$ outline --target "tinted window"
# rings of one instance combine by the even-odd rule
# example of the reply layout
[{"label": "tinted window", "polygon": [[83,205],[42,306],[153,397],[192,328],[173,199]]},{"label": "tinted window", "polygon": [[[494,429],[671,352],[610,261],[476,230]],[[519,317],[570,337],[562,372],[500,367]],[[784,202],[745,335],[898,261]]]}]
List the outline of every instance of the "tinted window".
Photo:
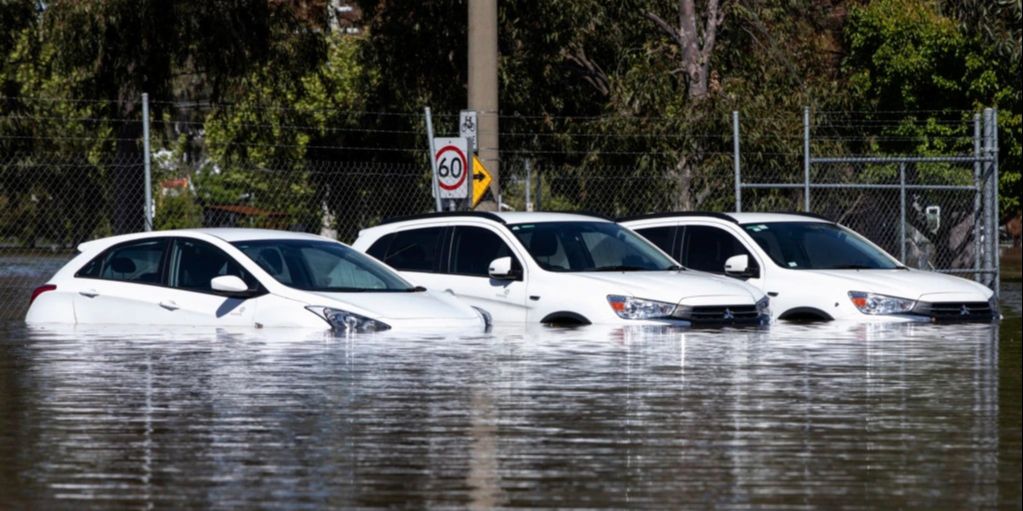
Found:
[{"label": "tinted window", "polygon": [[853,232],[834,224],[819,222],[778,222],[776,223],[750,224],[743,226],[756,243],[762,247],[780,267],[793,269],[892,269],[900,267],[897,263]]},{"label": "tinted window", "polygon": [[629,230],[611,222],[545,222],[533,224],[517,224],[509,227],[539,265],[549,271],[579,272],[600,271],[661,271],[677,268],[675,262],[658,251],[646,240]]},{"label": "tinted window", "polygon": [[394,233],[384,256],[373,255],[392,267],[403,271],[433,272],[440,271],[439,263],[442,251],[442,242],[446,228],[437,227],[431,228],[413,229]]},{"label": "tinted window", "polygon": [[702,271],[717,273],[724,273],[724,265],[726,260],[732,256],[745,254],[750,256],[750,269],[756,268],[756,262],[746,249],[736,237],[722,229],[714,227],[697,225],[685,227],[686,238],[683,263],[686,267]]},{"label": "tinted window", "polygon": [[148,240],[121,245],[108,250],[91,261],[78,272],[78,276],[129,282],[152,284],[160,284],[162,280],[161,275],[162,263],[164,254],[165,240]]},{"label": "tinted window", "polygon": [[313,291],[340,292],[380,291],[413,291],[414,287],[391,270],[357,251],[338,243],[312,240],[264,240],[233,243],[246,255],[279,282],[290,287]]},{"label": "tinted window", "polygon": [[256,289],[258,285],[257,281],[234,260],[224,252],[210,244],[199,240],[176,239],[172,250],[169,271],[169,285],[176,288],[202,292],[213,292],[209,283],[214,277],[230,275],[238,276],[248,285],[249,289]]},{"label": "tinted window", "polygon": [[667,227],[658,227],[639,229],[634,231],[641,235],[668,254],[674,257],[678,256],[675,246],[675,240],[676,226],[669,226]]},{"label": "tinted window", "polygon": [[484,228],[464,226],[455,228],[452,243],[451,273],[485,277],[489,276],[489,263],[497,258],[509,256],[513,258],[513,267],[520,267],[507,244],[494,232]]}]

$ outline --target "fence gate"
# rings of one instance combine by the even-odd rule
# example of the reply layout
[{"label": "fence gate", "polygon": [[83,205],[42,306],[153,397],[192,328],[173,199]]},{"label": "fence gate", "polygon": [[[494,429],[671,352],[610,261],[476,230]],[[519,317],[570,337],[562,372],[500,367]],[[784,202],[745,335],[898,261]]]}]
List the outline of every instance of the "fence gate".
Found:
[{"label": "fence gate", "polygon": [[809,129],[804,130],[804,165],[801,182],[743,182],[741,169],[736,168],[735,210],[800,210],[821,215],[856,230],[911,267],[971,277],[999,292],[998,218],[997,113],[989,109],[984,111],[983,130],[979,119],[975,120],[974,154],[930,157],[908,156],[864,156],[816,157],[810,154]]}]

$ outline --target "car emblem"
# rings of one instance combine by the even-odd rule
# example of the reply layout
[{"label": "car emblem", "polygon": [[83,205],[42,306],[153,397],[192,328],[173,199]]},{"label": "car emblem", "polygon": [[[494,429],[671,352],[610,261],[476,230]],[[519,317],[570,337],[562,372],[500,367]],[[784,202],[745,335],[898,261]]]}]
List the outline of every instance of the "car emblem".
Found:
[{"label": "car emblem", "polygon": [[731,320],[734,319],[734,313],[728,308],[726,308],[723,315],[723,319],[727,320]]},{"label": "car emblem", "polygon": [[964,303],[961,307],[960,312],[960,316],[966,316],[970,315],[970,311],[967,306]]}]

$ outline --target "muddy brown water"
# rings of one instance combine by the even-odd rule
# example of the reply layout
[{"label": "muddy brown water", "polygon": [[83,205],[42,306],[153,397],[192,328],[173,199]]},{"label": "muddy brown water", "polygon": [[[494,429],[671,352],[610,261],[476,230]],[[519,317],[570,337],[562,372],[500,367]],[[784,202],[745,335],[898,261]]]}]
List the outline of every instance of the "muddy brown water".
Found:
[{"label": "muddy brown water", "polygon": [[0,509],[279,508],[688,508],[745,509],[864,508],[1021,509],[1021,353],[1020,286],[1006,284],[1001,324],[929,325],[777,325],[765,330],[684,331],[592,327],[572,330],[500,327],[490,334],[435,337],[380,335],[346,338],[272,330],[28,328],[17,320],[0,324]]}]

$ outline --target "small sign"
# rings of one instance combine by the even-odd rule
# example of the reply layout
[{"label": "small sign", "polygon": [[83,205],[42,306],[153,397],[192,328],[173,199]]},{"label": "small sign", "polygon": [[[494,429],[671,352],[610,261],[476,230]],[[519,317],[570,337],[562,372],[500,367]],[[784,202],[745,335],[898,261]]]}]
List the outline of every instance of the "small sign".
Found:
[{"label": "small sign", "polygon": [[468,164],[468,141],[464,138],[434,138],[434,145],[436,149],[435,162],[437,185],[440,198],[445,199],[462,199],[467,198],[469,193],[468,178],[470,170]]},{"label": "small sign", "polygon": [[474,153],[478,152],[478,117],[476,111],[464,110],[460,111],[459,128],[459,133],[461,137],[469,140],[469,149]]},{"label": "small sign", "polygon": [[476,207],[482,199],[489,188],[492,181],[492,176],[479,159],[479,158],[473,155],[473,165],[472,174],[473,172],[472,187],[473,191],[471,207]]}]

